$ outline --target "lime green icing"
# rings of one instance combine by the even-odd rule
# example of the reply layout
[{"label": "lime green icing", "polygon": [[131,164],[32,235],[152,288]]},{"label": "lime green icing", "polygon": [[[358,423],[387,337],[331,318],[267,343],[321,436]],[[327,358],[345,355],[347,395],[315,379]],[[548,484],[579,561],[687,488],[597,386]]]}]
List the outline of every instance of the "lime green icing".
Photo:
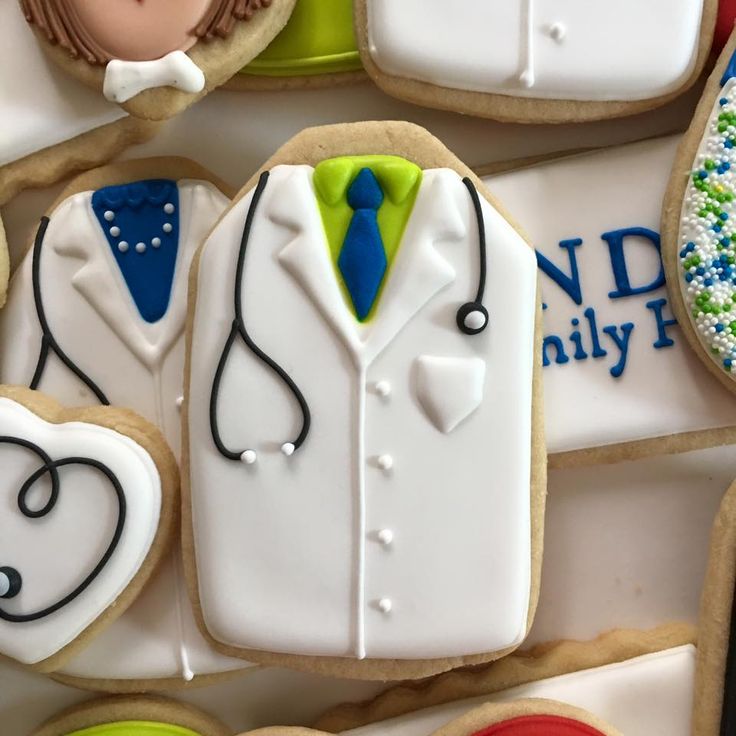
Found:
[{"label": "lime green icing", "polygon": [[[382,188],[385,196],[377,215],[378,222],[388,263],[387,277],[399,246],[422,182],[422,169],[415,164],[400,157],[381,155],[339,157],[323,161],[316,166],[313,178],[313,184],[322,219],[334,269],[344,295],[349,300],[337,263],[353,213],[347,201],[347,190],[360,171],[365,168],[371,169]],[[367,319],[372,317],[380,300],[380,295]]]},{"label": "lime green icing", "polygon": [[99,725],[69,733],[67,736],[202,736],[189,729],[174,725],[153,722],[135,721],[124,721]]},{"label": "lime green icing", "polygon": [[353,24],[352,0],[298,0],[292,16],[283,30],[261,54],[240,72],[246,74],[279,77],[285,77],[358,71],[362,68],[356,42]]}]

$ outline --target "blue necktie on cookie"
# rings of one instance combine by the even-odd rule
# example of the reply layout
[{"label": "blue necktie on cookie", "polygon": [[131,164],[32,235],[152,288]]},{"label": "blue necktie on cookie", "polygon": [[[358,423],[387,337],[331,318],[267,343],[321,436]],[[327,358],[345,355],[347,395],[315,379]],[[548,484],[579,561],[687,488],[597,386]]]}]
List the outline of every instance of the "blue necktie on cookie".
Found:
[{"label": "blue necktie on cookie", "polygon": [[175,180],[155,179],[107,187],[96,191],[92,197],[92,209],[104,233],[131,296],[141,316],[146,322],[155,323],[166,314],[170,300],[177,257],[179,236],[179,207],[178,188]]},{"label": "blue necktie on cookie", "polygon": [[354,211],[338,259],[337,264],[359,320],[364,321],[369,314],[376,300],[388,266],[386,254],[377,218],[377,213],[383,202],[384,196],[383,191],[374,173],[368,168],[363,168],[349,187],[347,194],[347,202]]}]

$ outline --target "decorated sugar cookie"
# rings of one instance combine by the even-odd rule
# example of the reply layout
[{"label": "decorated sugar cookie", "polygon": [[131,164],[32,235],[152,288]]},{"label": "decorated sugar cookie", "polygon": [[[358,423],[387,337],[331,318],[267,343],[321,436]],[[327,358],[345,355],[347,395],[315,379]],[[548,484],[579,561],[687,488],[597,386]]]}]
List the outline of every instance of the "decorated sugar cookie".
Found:
[{"label": "decorated sugar cookie", "polygon": [[7,287],[9,275],[9,257],[7,243],[5,233],[1,218],[0,220],[0,307],[4,305],[7,295]]},{"label": "decorated sugar cookie", "polygon": [[534,253],[465,166],[423,129],[406,123],[366,123],[307,130],[287,144],[244,189],[206,241],[193,272],[193,298],[186,388],[184,460],[190,488],[184,517],[186,560],[201,626],[220,650],[249,659],[368,678],[419,676],[461,664],[492,659],[520,645],[533,617],[538,587],[544,478],[535,350],[537,281]]},{"label": "decorated sugar cookie", "polygon": [[73,707],[46,722],[34,732],[32,736],[232,736],[232,730],[209,715],[187,704],[152,696],[130,696],[92,700]]},{"label": "decorated sugar cookie", "polygon": [[715,521],[711,541],[710,554],[700,613],[699,653],[696,687],[696,705],[694,727],[698,736],[723,736],[734,732],[736,725],[736,600],[736,484],[726,493]]},{"label": "decorated sugar cookie", "polygon": [[4,388],[0,390],[0,453],[3,471],[0,486],[3,495],[0,543],[0,654],[41,671],[54,670],[113,621],[132,603],[164,554],[173,535],[178,484],[176,464],[158,431],[131,412],[106,408],[66,409],[40,394],[18,388]]},{"label": "decorated sugar cookie", "polygon": [[[590,642],[566,642],[521,655],[513,655],[488,667],[444,674],[423,683],[421,687],[400,685],[386,691],[371,701],[339,706],[321,717],[314,727],[328,732],[354,736],[424,736],[437,733],[458,734],[471,732],[455,730],[460,722],[478,724],[477,718],[519,702],[538,703],[557,701],[559,708],[583,709],[589,713],[587,721],[578,714],[572,718],[607,733],[621,733],[627,736],[649,736],[656,733],[671,736],[690,736],[696,652],[692,643],[696,631],[691,627],[674,624],[650,631],[615,631]],[[504,730],[487,732],[507,736],[529,734],[588,734],[584,726],[553,722],[537,730],[526,731],[526,724],[518,722]]]},{"label": "decorated sugar cookie", "polygon": [[731,38],[708,82],[692,123],[681,144],[674,165],[663,212],[664,257],[672,306],[690,344],[709,370],[732,390],[736,390],[736,320],[730,316],[736,308],[736,279],[733,219],[736,215],[732,167],[736,159],[731,149],[736,141],[733,131],[736,118],[736,73],[734,65],[736,35]]},{"label": "decorated sugar cookie", "polygon": [[0,3],[0,84],[3,114],[0,118],[0,204],[4,203],[23,188],[49,185],[72,171],[99,165],[115,155],[128,145],[149,138],[158,127],[153,123],[134,119],[71,76],[66,74],[47,58],[42,49],[28,29],[22,10],[17,0]]},{"label": "decorated sugar cookie", "polygon": [[284,26],[295,4],[294,0],[122,0],[112,6],[92,0],[20,0],[27,19],[53,59],[71,73],[138,117],[158,120],[170,117],[225,81],[264,49]]},{"label": "decorated sugar cookie", "polygon": [[354,32],[352,0],[297,0],[294,10],[285,28],[263,52],[229,81],[226,86],[232,89],[252,89],[318,87],[352,83],[365,78]]},{"label": "decorated sugar cookie", "polygon": [[542,290],[544,331],[542,351],[547,445],[553,465],[616,461],[650,453],[671,452],[722,443],[725,428],[736,425],[736,402],[696,359],[676,323],[668,297],[660,253],[661,204],[680,138],[672,136],[558,158],[485,176],[484,183],[524,227],[536,249]]},{"label": "decorated sugar cookie", "polygon": [[[440,736],[623,736],[620,732],[584,710],[547,699],[530,699],[526,700],[515,700],[505,703],[491,703],[480,705],[436,730],[421,730],[417,729],[416,733]],[[279,733],[275,729],[274,736]]]},{"label": "decorated sugar cookie", "polygon": [[[182,159],[150,159],[116,164],[84,174],[70,184],[41,221],[35,240],[12,278],[8,302],[0,317],[0,381],[37,388],[70,405],[112,404],[132,408],[161,429],[174,452],[179,452],[188,268],[196,248],[228,204],[227,188],[200,166]],[[184,584],[177,545],[125,616],[63,667],[62,673],[100,689],[123,689],[153,680],[182,684],[196,676],[244,666],[214,653],[196,630]]]},{"label": "decorated sugar cookie", "polygon": [[543,123],[592,120],[633,114],[662,105],[692,86],[702,70],[711,50],[718,0],[665,0],[643,3],[637,0],[609,3],[574,0],[561,7],[554,3],[525,0],[492,3],[476,0],[452,4],[438,0],[356,0],[356,28],[360,51],[366,70],[382,89],[393,96],[418,104],[507,121]]}]

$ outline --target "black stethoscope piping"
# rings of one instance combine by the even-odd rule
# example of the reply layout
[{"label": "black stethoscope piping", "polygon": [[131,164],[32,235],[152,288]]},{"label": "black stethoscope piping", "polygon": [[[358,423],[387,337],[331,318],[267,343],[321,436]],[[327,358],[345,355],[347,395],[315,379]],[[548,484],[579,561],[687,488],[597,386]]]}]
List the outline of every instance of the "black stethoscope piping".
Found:
[{"label": "black stethoscope piping", "polygon": [[[294,381],[279,364],[257,346],[248,333],[244,322],[242,304],[242,283],[246,253],[256,212],[269,178],[269,171],[261,174],[248,210],[242,235],[235,276],[234,299],[234,318],[216,369],[210,397],[209,414],[212,437],[218,452],[227,459],[252,464],[258,459],[254,449],[232,450],[226,446],[220,433],[218,417],[218,404],[220,389],[226,365],[235,340],[239,336],[254,355],[271,368],[281,379],[290,391],[299,405],[302,416],[302,425],[300,433],[293,441],[284,443],[280,449],[288,457],[301,448],[307,438],[311,424],[311,413],[306,399]],[[456,322],[461,332],[468,335],[475,335],[484,331],[488,324],[488,313],[483,304],[487,273],[486,235],[481,203],[477,190],[470,178],[466,177],[462,180],[469,193],[477,221],[480,258],[478,288],[475,299],[462,305],[457,311]]]}]

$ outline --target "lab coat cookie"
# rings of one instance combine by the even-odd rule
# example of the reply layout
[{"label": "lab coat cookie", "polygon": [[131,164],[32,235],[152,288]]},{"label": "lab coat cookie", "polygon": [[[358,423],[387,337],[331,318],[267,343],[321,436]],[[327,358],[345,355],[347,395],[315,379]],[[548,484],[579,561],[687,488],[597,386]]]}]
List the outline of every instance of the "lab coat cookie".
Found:
[{"label": "lab coat cookie", "polygon": [[407,123],[366,123],[307,130],[288,143],[244,189],[203,245],[192,272],[193,283],[184,418],[184,465],[188,487],[183,529],[190,586],[202,629],[221,651],[248,659],[365,678],[421,676],[460,665],[497,658],[522,643],[532,619],[538,590],[544,477],[536,344],[537,278],[533,251],[466,167],[426,131]]},{"label": "lab coat cookie", "polygon": [[39,393],[15,387],[0,389],[0,453],[2,457],[2,534],[0,538],[0,654],[39,671],[50,672],[82,648],[130,606],[162,558],[173,538],[178,498],[178,475],[175,461],[158,431],[131,412],[109,408],[67,409]]},{"label": "lab coat cookie", "polygon": [[[196,248],[229,203],[228,188],[204,169],[185,159],[153,159],[120,163],[92,171],[73,180],[42,219],[34,241],[13,276],[7,306],[0,315],[0,381],[42,390],[69,405],[109,404],[132,408],[161,429],[174,453],[179,454],[185,320],[189,266]],[[207,676],[243,667],[243,662],[220,656],[199,636],[189,605],[177,545],[125,615],[75,657],[65,663],[58,674],[77,685],[117,691],[148,686],[180,686],[197,676]]]},{"label": "lab coat cookie", "polygon": [[610,3],[569,0],[561,4],[546,0],[514,0],[490,3],[478,0],[449,4],[440,0],[356,0],[356,28],[361,55],[367,71],[380,87],[389,94],[417,104],[513,122],[573,122],[631,115],[663,104],[685,91],[696,81],[707,60],[713,38],[718,0],[664,0],[642,3],[638,0]]}]

